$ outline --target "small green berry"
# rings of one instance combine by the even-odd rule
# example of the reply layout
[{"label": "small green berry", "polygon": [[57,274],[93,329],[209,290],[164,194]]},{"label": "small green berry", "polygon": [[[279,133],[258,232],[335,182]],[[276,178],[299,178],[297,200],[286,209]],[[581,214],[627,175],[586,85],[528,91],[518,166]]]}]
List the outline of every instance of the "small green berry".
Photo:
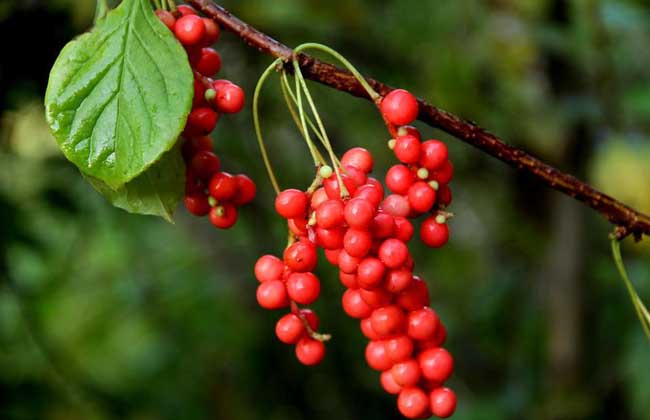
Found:
[{"label": "small green berry", "polygon": [[216,92],[214,89],[210,88],[205,91],[205,97],[206,101],[210,102],[214,100],[216,96]]},{"label": "small green berry", "polygon": [[417,170],[417,176],[418,178],[423,180],[428,178],[429,174],[429,172],[427,169],[427,168],[422,167]]},{"label": "small green berry", "polygon": [[218,203],[218,202],[214,197],[210,196],[208,199],[208,202],[211,207],[215,207]]},{"label": "small green berry", "polygon": [[388,145],[389,149],[393,150],[396,144],[396,140],[394,139],[392,139],[388,141]]},{"label": "small green berry", "polygon": [[437,191],[439,188],[439,183],[435,180],[433,180],[429,182],[429,184],[433,189]]},{"label": "small green berry", "polygon": [[435,222],[439,224],[443,224],[446,223],[447,220],[445,216],[440,214],[436,216],[435,221]]},{"label": "small green berry", "polygon": [[399,128],[397,132],[398,136],[404,136],[408,134],[408,131],[406,127],[403,126],[399,127]]},{"label": "small green berry", "polygon": [[327,165],[323,165],[325,166],[320,167],[319,172],[319,176],[325,179],[327,179],[331,177],[333,173],[333,168]]}]

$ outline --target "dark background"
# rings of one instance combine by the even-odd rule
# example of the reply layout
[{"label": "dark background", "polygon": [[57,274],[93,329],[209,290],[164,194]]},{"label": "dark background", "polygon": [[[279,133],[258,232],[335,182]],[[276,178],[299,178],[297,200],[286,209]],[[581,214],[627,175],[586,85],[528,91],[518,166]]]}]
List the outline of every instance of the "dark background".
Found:
[{"label": "dark background", "polygon": [[[252,267],[259,254],[282,251],[286,232],[272,209],[272,192],[255,143],[249,106],[240,115],[223,118],[213,136],[227,171],[251,173],[261,189],[257,202],[242,211],[240,222],[229,232],[218,231],[180,209],[175,226],[154,218],[130,215],[107,204],[60,155],[44,121],[42,101],[50,68],[64,43],[91,26],[95,3],[89,0],[13,1],[0,1],[0,310],[0,419],[244,419],[398,419],[394,399],[380,390],[377,374],[366,367],[363,357],[364,341],[355,322],[342,315],[337,275],[322,263],[323,295],[317,307],[325,331],[334,334],[325,363],[312,369],[299,365],[291,349],[274,339],[274,323],[280,315],[257,308]],[[326,43],[344,54],[365,73],[415,92],[437,105],[483,125],[513,143],[644,211],[650,211],[650,15],[647,2],[606,0],[378,1],[233,0],[222,3],[242,18],[290,45],[311,41]],[[456,419],[650,419],[650,349],[611,259],[607,237],[611,227],[596,213],[443,133],[422,127],[425,135],[447,140],[456,166],[453,236],[447,248],[433,251],[416,246],[417,270],[430,285],[434,306],[448,327],[448,347],[455,356],[457,369],[451,384],[460,397]],[[393,163],[380,117],[370,104],[318,86],[312,88],[338,152],[357,144],[374,150],[380,173]],[[307,151],[293,127],[274,79],[265,92],[262,105],[264,131],[283,186],[307,187],[310,173]],[[250,96],[262,69],[271,61],[225,33],[217,47],[225,60],[221,75],[243,86]],[[623,249],[628,269],[642,297],[650,298],[650,247],[627,240]]]}]

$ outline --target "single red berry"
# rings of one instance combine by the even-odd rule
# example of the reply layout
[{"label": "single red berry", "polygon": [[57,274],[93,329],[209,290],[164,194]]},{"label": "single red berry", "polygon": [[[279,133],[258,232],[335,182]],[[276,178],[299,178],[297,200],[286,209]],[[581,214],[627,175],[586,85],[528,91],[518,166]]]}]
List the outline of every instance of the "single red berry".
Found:
[{"label": "single red berry", "polygon": [[183,154],[186,159],[190,159],[197,153],[201,151],[213,151],[213,142],[211,138],[207,136],[198,136],[187,139],[183,144],[182,149]]},{"label": "single red berry", "polygon": [[206,107],[194,108],[189,114],[185,129],[185,133],[192,136],[197,135],[207,135],[214,130],[220,115],[210,108]]},{"label": "single red berry", "polygon": [[452,375],[454,365],[453,358],[449,352],[443,348],[433,348],[424,351],[418,356],[418,360],[423,377],[432,381],[435,381],[439,383],[443,383]]},{"label": "single red berry", "polygon": [[386,268],[382,262],[378,259],[373,257],[367,257],[361,261],[357,269],[357,281],[360,287],[370,290],[380,286],[382,282]]},{"label": "single red berry", "polygon": [[331,265],[337,266],[338,264],[338,257],[341,250],[339,249],[325,249],[324,252],[326,258]]},{"label": "single red berry", "polygon": [[379,206],[383,198],[383,191],[378,188],[374,185],[370,184],[365,184],[358,188],[354,194],[354,198],[358,198],[368,202],[375,208]]},{"label": "single red berry", "polygon": [[[356,187],[366,184],[367,178],[367,174],[359,169],[353,166],[349,165],[343,165],[343,172],[352,179]],[[352,194],[354,193],[349,193]]]},{"label": "single red berry", "polygon": [[308,203],[308,199],[305,193],[296,189],[287,189],[278,194],[275,200],[275,209],[281,216],[287,219],[297,218],[304,215],[306,211]]},{"label": "single red berry", "polygon": [[199,216],[204,216],[208,214],[211,208],[208,201],[208,197],[204,194],[198,193],[185,196],[184,201],[186,207],[189,212],[194,215]]},{"label": "single red berry", "polygon": [[371,153],[367,150],[360,147],[356,147],[349,150],[342,156],[341,161],[342,166],[351,166],[357,168],[363,172],[368,173],[372,171],[373,165],[373,159]]},{"label": "single red berry", "polygon": [[418,138],[412,135],[406,135],[397,138],[393,150],[396,156],[402,163],[411,164],[418,162],[420,160],[421,150],[421,144]]},{"label": "single red berry", "polygon": [[345,273],[351,274],[355,274],[357,272],[359,264],[361,263],[362,259],[358,257],[354,257],[349,254],[345,249],[340,251],[338,258],[338,263],[339,269]]},{"label": "single red berry", "polygon": [[372,312],[372,308],[361,298],[360,294],[359,289],[347,289],[343,295],[342,300],[342,305],[344,310],[347,315],[353,318],[360,319],[369,317]]},{"label": "single red berry", "polygon": [[398,397],[398,408],[401,414],[410,419],[414,419],[419,418],[428,411],[430,405],[430,401],[428,396],[422,389],[415,387],[406,388],[401,391]]},{"label": "single red berry", "polygon": [[231,227],[236,223],[238,216],[238,212],[236,207],[230,203],[222,203],[215,207],[210,210],[209,217],[211,223],[216,227],[222,229],[227,229]]},{"label": "single red berry", "polygon": [[281,280],[285,266],[282,260],[272,255],[264,255],[258,259],[254,267],[254,273],[256,278],[259,282],[263,282],[275,280]]},{"label": "single red berry", "polygon": [[420,229],[420,238],[423,243],[429,247],[434,248],[438,248],[443,246],[449,241],[449,229],[447,223],[437,223],[435,215],[424,220]]},{"label": "single red berry", "polygon": [[425,182],[420,181],[412,184],[408,191],[408,200],[411,209],[419,213],[424,213],[429,211],[434,205],[436,198],[435,190]]},{"label": "single red berry", "polygon": [[316,239],[316,243],[321,247],[325,249],[339,249],[343,247],[344,229],[340,227],[339,228],[325,229],[318,227],[315,230]]},{"label": "single red berry", "polygon": [[205,87],[201,81],[195,78],[193,83],[194,89],[194,93],[193,97],[192,108],[208,107],[205,97],[205,91],[206,91]]},{"label": "single red berry", "polygon": [[431,171],[439,168],[448,160],[448,150],[445,144],[439,140],[428,140],[422,143],[421,152],[420,165]]},{"label": "single red berry", "polygon": [[410,135],[416,137],[420,142],[421,140],[421,135],[419,131],[418,131],[416,127],[410,125],[406,125],[398,128],[398,136]]},{"label": "single red berry", "polygon": [[206,46],[210,46],[217,42],[220,36],[220,28],[213,20],[206,18],[202,18],[205,26],[205,33],[202,44]]},{"label": "single red berry", "polygon": [[173,16],[171,12],[165,10],[159,9],[155,11],[155,13],[165,26],[167,26],[170,30],[174,31],[174,28],[176,21],[175,17]]},{"label": "single red berry", "polygon": [[414,346],[413,342],[408,336],[402,335],[386,340],[385,347],[388,355],[394,364],[395,363],[403,362],[411,358],[412,353],[413,355]]},{"label": "single red berry", "polygon": [[345,206],[344,213],[344,217],[346,222],[351,228],[366,229],[371,225],[375,215],[375,206],[372,205],[370,201],[360,198],[354,198],[349,200]]},{"label": "single red berry", "polygon": [[388,213],[379,211],[375,216],[371,227],[371,231],[374,237],[380,239],[389,237],[393,235],[395,228],[394,217]]},{"label": "single red berry", "polygon": [[391,167],[386,174],[385,179],[387,187],[394,193],[399,194],[406,194],[415,180],[415,176],[409,168],[403,165],[399,164]]},{"label": "single red berry", "polygon": [[284,262],[293,272],[310,272],[317,266],[317,251],[315,246],[310,242],[299,241],[292,244],[292,245],[285,249],[284,254]]},{"label": "single red berry", "polygon": [[207,200],[208,197],[206,191],[205,181],[199,177],[194,173],[189,168],[186,172],[186,195],[200,194],[204,195]]},{"label": "single red berry", "polygon": [[344,236],[343,242],[345,251],[352,257],[363,258],[368,254],[372,246],[373,240],[371,233],[367,230],[355,229],[348,229]]},{"label": "single red berry", "polygon": [[394,217],[395,225],[394,237],[406,243],[411,239],[414,233],[414,228],[412,224],[409,220],[404,217]]},{"label": "single red berry", "polygon": [[344,271],[339,270],[339,279],[342,285],[348,288],[355,289],[359,287],[356,274],[345,273]]},{"label": "single red berry", "polygon": [[392,362],[387,355],[385,349],[383,341],[371,341],[366,345],[365,356],[366,360],[369,366],[373,369],[379,371],[384,371],[390,369],[392,366]]},{"label": "single red berry", "polygon": [[344,221],[344,204],[339,200],[328,200],[319,205],[316,211],[316,221],[319,227],[326,229],[330,229],[342,225]]},{"label": "single red berry", "polygon": [[259,305],[266,309],[279,309],[289,305],[289,301],[285,285],[281,280],[270,280],[262,283],[258,286],[256,295]]},{"label": "single red berry", "polygon": [[287,222],[288,227],[292,234],[298,237],[304,237],[308,235],[307,224],[307,218],[300,218],[288,219]]},{"label": "single red berry", "polygon": [[320,288],[321,288],[319,279],[312,272],[307,272],[303,273],[292,273],[288,278],[286,282],[286,286],[289,297],[298,304],[309,305],[316,301],[320,294]]},{"label": "single red berry", "polygon": [[396,303],[406,310],[409,311],[414,311],[430,304],[429,292],[425,282],[416,276],[413,276],[411,281],[408,287],[398,294],[396,299]]},{"label": "single red berry", "polygon": [[217,84],[217,81],[214,85],[216,91],[215,104],[220,112],[232,114],[240,112],[243,108],[245,103],[245,94],[242,88],[231,82]]},{"label": "single red berry", "polygon": [[380,382],[384,390],[388,393],[392,395],[397,395],[404,389],[400,385],[396,383],[390,370],[382,372],[380,376]]},{"label": "single red berry", "polygon": [[371,320],[370,318],[365,318],[360,321],[360,328],[362,332],[363,335],[370,340],[379,340],[382,338],[372,329]]},{"label": "single red berry", "polygon": [[408,200],[405,196],[397,194],[391,194],[385,198],[381,205],[382,210],[387,213],[395,217],[407,217],[411,213],[411,209],[410,204]]},{"label": "single red berry", "polygon": [[285,315],[276,323],[276,327],[275,329],[276,335],[280,341],[286,344],[296,344],[305,333],[305,329],[303,324],[299,317],[296,314],[290,313]]},{"label": "single red berry", "polygon": [[192,15],[196,15],[199,13],[192,6],[183,4],[182,5],[178,5],[176,8],[179,13],[183,16]]},{"label": "single red berry", "polygon": [[174,27],[174,32],[177,39],[185,46],[192,46],[201,42],[205,34],[206,28],[202,18],[194,14],[187,14],[177,20]]},{"label": "single red berry", "polygon": [[234,176],[237,183],[237,192],[233,198],[232,201],[235,205],[240,206],[247,204],[253,201],[256,195],[257,190],[254,181],[247,176],[243,174],[239,174]]},{"label": "single red berry", "polygon": [[304,318],[305,318],[310,327],[313,331],[317,331],[319,326],[319,322],[320,322],[318,317],[314,311],[308,308],[303,308],[299,310],[299,314]]},{"label": "single red berry", "polygon": [[452,194],[451,190],[448,185],[444,184],[440,185],[438,191],[437,190],[438,201],[440,205],[446,207],[450,205],[452,201]]},{"label": "single red berry", "polygon": [[409,254],[407,246],[402,241],[392,238],[384,241],[379,248],[378,255],[383,264],[389,268],[399,268],[405,263]]},{"label": "single red berry", "polygon": [[323,359],[325,355],[325,346],[321,341],[315,340],[308,337],[304,337],[296,345],[295,351],[297,359],[303,364],[307,366],[313,366],[319,364]]},{"label": "single red berry", "polygon": [[[338,177],[333,175],[328,178],[324,180],[323,184],[328,197],[331,199],[341,199],[341,192],[338,181]],[[356,191],[357,186],[353,178],[345,173],[341,173],[341,178],[346,188],[348,193],[353,196]]]},{"label": "single red berry", "polygon": [[391,123],[398,126],[407,125],[414,121],[418,115],[418,103],[414,96],[404,89],[395,89],[385,96],[381,102],[380,107],[381,112],[386,119]]},{"label": "single red berry", "polygon": [[314,191],[314,192],[311,197],[310,204],[312,210],[317,210],[320,206],[323,203],[328,200],[329,200],[329,198],[324,188],[325,187],[321,187]]},{"label": "single red berry", "polygon": [[430,394],[431,411],[436,417],[443,418],[449,418],[455,411],[457,403],[457,399],[455,393],[450,389],[445,387],[441,387],[433,390]]},{"label": "single red berry", "polygon": [[447,184],[453,179],[454,170],[453,166],[449,160],[447,160],[436,170],[431,172],[429,178],[434,180],[438,182],[438,183],[442,185]]},{"label": "single red berry", "polygon": [[407,332],[410,337],[416,340],[429,340],[434,338],[439,322],[439,318],[433,309],[427,307],[408,313]]},{"label": "single red berry", "polygon": [[381,336],[388,336],[398,332],[404,328],[406,318],[402,309],[395,305],[391,305],[374,310],[371,316],[371,324],[374,331]]},{"label": "single red berry", "polygon": [[201,74],[207,77],[211,77],[220,71],[222,63],[221,57],[218,52],[213,49],[209,47],[205,47],[201,49],[200,56],[194,67]]},{"label": "single red berry", "polygon": [[220,167],[220,162],[218,157],[213,153],[209,151],[200,151],[193,156],[189,165],[189,170],[198,177],[204,179],[208,179],[215,173],[219,171]]},{"label": "single red berry", "polygon": [[410,387],[414,386],[418,383],[421,374],[419,365],[417,361],[413,359],[410,359],[405,361],[397,363],[391,368],[391,373],[396,383],[404,387]]},{"label": "single red berry", "polygon": [[371,290],[359,289],[359,293],[362,300],[372,308],[376,309],[390,304],[393,298],[393,295],[382,288],[378,288]]},{"label": "single red berry", "polygon": [[219,201],[224,201],[229,200],[237,194],[238,188],[236,177],[226,172],[217,172],[212,177],[209,184],[209,192],[212,197]]}]

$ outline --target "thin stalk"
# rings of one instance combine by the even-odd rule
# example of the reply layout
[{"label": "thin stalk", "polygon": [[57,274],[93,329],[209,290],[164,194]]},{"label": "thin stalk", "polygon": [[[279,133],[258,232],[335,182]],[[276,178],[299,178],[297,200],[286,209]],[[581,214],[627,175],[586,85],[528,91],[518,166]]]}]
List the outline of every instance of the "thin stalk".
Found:
[{"label": "thin stalk", "polygon": [[104,18],[107,13],[109,9],[108,7],[107,0],[97,0],[96,4],[96,8],[94,20],[95,23]]},{"label": "thin stalk", "polygon": [[164,9],[163,5],[162,5],[160,0],[152,0],[153,3],[156,10]]},{"label": "thin stalk", "polygon": [[176,3],[174,0],[168,0],[167,3],[169,7],[169,9],[172,13],[176,11],[177,10]]}]

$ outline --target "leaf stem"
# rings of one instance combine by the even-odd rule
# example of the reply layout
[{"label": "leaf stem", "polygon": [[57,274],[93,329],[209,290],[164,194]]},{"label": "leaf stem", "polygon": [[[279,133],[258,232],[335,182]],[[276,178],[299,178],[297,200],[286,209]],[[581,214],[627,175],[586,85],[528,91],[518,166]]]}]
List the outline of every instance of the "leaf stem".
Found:
[{"label": "leaf stem", "polygon": [[97,0],[96,3],[96,9],[95,13],[94,22],[95,24],[100,20],[104,18],[108,11],[108,7],[107,0]]}]

